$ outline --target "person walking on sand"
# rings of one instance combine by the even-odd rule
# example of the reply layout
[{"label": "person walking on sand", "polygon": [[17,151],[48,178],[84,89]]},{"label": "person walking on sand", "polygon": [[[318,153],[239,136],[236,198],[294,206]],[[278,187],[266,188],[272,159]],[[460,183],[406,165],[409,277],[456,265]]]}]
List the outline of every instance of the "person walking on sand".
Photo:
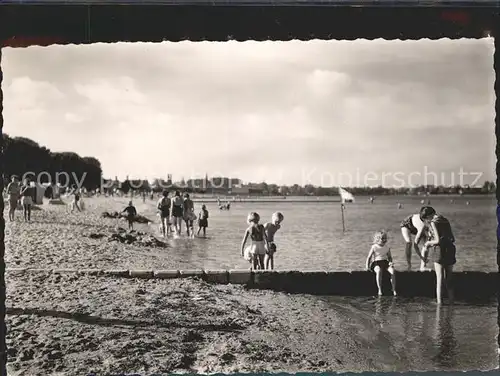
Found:
[{"label": "person walking on sand", "polygon": [[280,212],[276,212],[272,214],[271,222],[269,222],[264,224],[265,233],[268,241],[268,245],[265,257],[265,269],[267,270],[269,269],[274,270],[274,254],[276,253],[277,249],[276,245],[274,241],[274,237],[276,233],[281,227],[281,223],[284,219],[284,215]]},{"label": "person walking on sand", "polygon": [[182,229],[183,211],[183,201],[180,195],[180,193],[177,189],[174,196],[171,200],[171,214],[173,222],[175,234],[176,236],[180,236],[181,234]]},{"label": "person walking on sand", "polygon": [[[255,212],[250,212],[247,218],[247,221],[250,226],[246,229],[241,246],[241,255],[247,259],[252,261],[253,268],[262,270],[265,268],[264,261],[265,255],[266,253],[267,239],[263,224],[259,224],[260,218],[259,214]],[[249,236],[252,242],[250,246],[246,248],[244,247]]]},{"label": "person walking on sand", "polygon": [[206,205],[202,204],[201,210],[198,217],[198,229],[197,236],[199,236],[200,232],[200,230],[203,230],[203,237],[206,237],[206,229],[208,226],[209,211],[206,209]]},{"label": "person walking on sand", "polygon": [[190,237],[194,237],[194,220],[196,219],[196,215],[194,211],[194,204],[192,200],[191,201],[190,196],[188,193],[184,193],[183,208],[183,218],[185,222],[186,226],[187,236]]},{"label": "person walking on sand", "polygon": [[379,231],[374,234],[373,244],[368,254],[366,261],[366,269],[369,270],[374,271],[376,276],[376,282],[378,290],[378,295],[382,297],[382,275],[383,271],[388,271],[391,276],[391,283],[394,296],[397,296],[396,287],[396,279],[392,256],[389,248],[387,245],[388,237],[386,231]]},{"label": "person walking on sand", "polygon": [[137,211],[135,207],[134,208],[133,203],[131,200],[128,205],[122,212],[122,213],[126,213],[126,218],[129,226],[129,230],[132,231],[133,231],[133,223],[137,216]]},{"label": "person walking on sand", "polygon": [[[425,261],[421,254],[419,247],[420,242],[428,240],[428,228],[422,219],[424,215],[430,215],[436,211],[431,207],[423,206],[418,214],[413,214],[405,218],[400,224],[401,230],[405,243],[405,251],[407,262],[407,270],[411,271],[412,244],[417,254],[421,260],[421,264],[420,269],[421,271],[425,270]],[[412,234],[414,237],[414,241],[412,242]]]},{"label": "person walking on sand", "polygon": [[455,238],[449,220],[442,215],[435,212],[423,215],[423,220],[430,225],[430,229],[431,239],[426,242],[424,246],[424,258],[430,256],[434,263],[434,268],[436,275],[436,294],[437,304],[441,304],[442,300],[442,285],[445,284],[451,304],[454,299],[454,293],[452,283],[453,268],[456,261],[456,253]]},{"label": "person walking on sand", "polygon": [[35,188],[31,186],[31,183],[29,179],[25,179],[20,192],[21,198],[21,202],[23,209],[24,218],[25,222],[31,222],[31,211],[33,203],[33,197],[35,193]]},{"label": "person walking on sand", "polygon": [[170,217],[171,201],[169,197],[169,193],[166,189],[162,192],[162,196],[159,200],[157,204],[157,209],[159,210],[159,214],[161,223],[161,230],[163,237],[167,237],[171,232]]},{"label": "person walking on sand", "polygon": [[9,219],[11,222],[15,220],[15,211],[17,208],[21,195],[21,186],[17,176],[13,175],[11,178],[11,182],[7,185],[6,191],[8,195],[9,205]]},{"label": "person walking on sand", "polygon": [[74,187],[73,194],[74,196],[73,201],[71,207],[71,211],[72,213],[75,209],[75,208],[79,211],[77,212],[81,212],[80,202],[81,196],[80,190],[78,188]]}]

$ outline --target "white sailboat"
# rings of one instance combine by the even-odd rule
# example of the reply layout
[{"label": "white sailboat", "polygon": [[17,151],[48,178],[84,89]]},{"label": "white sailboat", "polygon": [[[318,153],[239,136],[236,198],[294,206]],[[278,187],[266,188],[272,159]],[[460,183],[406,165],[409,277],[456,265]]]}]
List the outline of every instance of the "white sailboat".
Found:
[{"label": "white sailboat", "polygon": [[339,193],[341,197],[341,202],[344,203],[351,203],[355,202],[355,198],[354,197],[351,193],[340,187],[339,188]]}]

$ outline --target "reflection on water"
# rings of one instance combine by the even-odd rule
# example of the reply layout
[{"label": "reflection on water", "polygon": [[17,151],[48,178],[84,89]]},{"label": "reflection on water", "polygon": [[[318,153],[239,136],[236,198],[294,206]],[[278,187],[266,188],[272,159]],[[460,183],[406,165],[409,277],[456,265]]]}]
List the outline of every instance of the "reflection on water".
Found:
[{"label": "reflection on water", "polygon": [[455,368],[456,364],[457,350],[458,344],[454,334],[452,317],[453,318],[454,306],[448,306],[444,307],[436,307],[435,330],[435,341],[438,352],[433,359],[437,366],[444,368]]},{"label": "reflection on water", "polygon": [[470,305],[457,303],[452,306],[437,306],[432,299],[419,298],[413,299],[387,297],[367,298],[339,297],[321,297],[325,302],[341,316],[346,325],[352,328],[352,334],[362,339],[360,351],[366,351],[368,358],[375,353],[384,358],[379,360],[386,364],[394,364],[392,370],[400,372],[411,371],[490,370],[498,367],[497,343],[498,328],[496,324],[497,318],[497,310],[494,303],[483,305]]},{"label": "reflection on water", "polygon": [[[246,217],[249,211],[257,211],[261,216],[263,222],[269,221],[273,212],[282,211],[285,217],[282,228],[276,235],[278,247],[275,263],[277,269],[325,270],[363,270],[366,256],[375,230],[383,227],[389,231],[391,248],[397,269],[403,270],[406,265],[403,240],[400,233],[400,222],[406,216],[417,211],[421,205],[418,197],[386,197],[377,199],[373,206],[361,198],[354,204],[348,205],[345,212],[347,232],[342,234],[341,214],[338,203],[305,202],[301,203],[234,203],[229,211],[218,209],[214,203],[206,203],[211,215],[207,232],[210,239],[189,239],[183,238],[171,241],[172,247],[165,255],[165,264],[169,262],[169,267],[186,267],[188,256],[191,267],[211,269],[248,267],[246,261],[241,258],[239,248],[243,234],[247,226]],[[496,255],[492,250],[496,249],[496,239],[495,232],[490,230],[496,228],[495,203],[494,197],[478,197],[456,198],[455,204],[450,204],[447,197],[432,198],[432,205],[450,219],[457,239],[457,262],[455,270],[473,270],[492,271],[496,270]],[[139,212],[149,218],[156,218],[156,201],[136,204]],[[157,232],[157,226],[142,226],[142,230],[148,229]],[[397,202],[403,202],[403,209],[397,209]],[[198,211],[202,203],[195,203],[195,207]],[[419,264],[415,253],[413,264]],[[471,205],[464,205],[466,200],[471,201]],[[185,247],[190,247],[192,251],[188,251]],[[158,268],[166,265],[154,265]]]}]

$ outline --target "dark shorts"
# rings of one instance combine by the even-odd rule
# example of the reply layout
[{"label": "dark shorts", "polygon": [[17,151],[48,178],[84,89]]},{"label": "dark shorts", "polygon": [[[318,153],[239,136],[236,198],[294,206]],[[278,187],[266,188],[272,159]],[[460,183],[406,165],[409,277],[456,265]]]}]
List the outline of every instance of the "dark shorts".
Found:
[{"label": "dark shorts", "polygon": [[134,222],[135,216],[136,215],[127,215],[126,218],[128,222]]},{"label": "dark shorts", "polygon": [[181,206],[173,206],[172,211],[172,216],[175,217],[183,217],[183,210]]},{"label": "dark shorts", "polygon": [[379,266],[381,269],[382,270],[387,270],[389,267],[389,261],[387,260],[379,260],[371,263],[370,268],[373,272],[375,268],[375,266]]},{"label": "dark shorts", "polygon": [[199,219],[198,222],[198,226],[201,227],[208,227],[208,220],[206,219]]},{"label": "dark shorts", "polygon": [[417,228],[413,225],[412,220],[412,216],[408,216],[400,223],[400,227],[403,228],[403,227],[408,229],[412,235],[416,235],[418,232]]},{"label": "dark shorts", "polygon": [[435,246],[431,248],[430,255],[430,260],[435,263],[437,263],[443,266],[450,266],[456,264],[456,246],[452,243],[444,243]]},{"label": "dark shorts", "polygon": [[160,209],[160,214],[162,218],[168,218],[170,215],[170,210],[167,208],[164,208]]},{"label": "dark shorts", "polygon": [[270,242],[266,253],[270,255],[273,255],[277,250],[276,244],[274,242]]}]

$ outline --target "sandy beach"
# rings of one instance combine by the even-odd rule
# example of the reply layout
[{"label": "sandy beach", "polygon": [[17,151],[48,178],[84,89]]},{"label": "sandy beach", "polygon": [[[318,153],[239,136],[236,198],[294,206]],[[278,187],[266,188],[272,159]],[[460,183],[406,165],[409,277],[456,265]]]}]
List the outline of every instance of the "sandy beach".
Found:
[{"label": "sandy beach", "polygon": [[[240,286],[217,286],[194,280],[141,280],[54,274],[46,272],[23,274],[14,271],[7,273],[9,368],[17,375],[48,374],[67,375],[128,373],[207,372],[312,371],[385,369],[384,363],[372,358],[369,352],[360,351],[360,337],[346,332],[332,310],[327,310],[316,298],[246,290]],[[7,268],[108,268],[147,267],[158,261],[149,248],[92,238],[89,234],[103,234],[107,237],[124,224],[120,221],[101,218],[100,213],[105,210],[117,210],[116,201],[98,198],[85,200],[87,209],[84,213],[68,213],[65,206],[45,205],[33,214],[33,222],[28,224],[18,221],[7,224]],[[172,264],[163,267],[178,267],[174,259]],[[317,322],[330,322],[328,328]],[[303,341],[306,336],[311,339],[309,343]]]},{"label": "sandy beach", "polygon": [[[284,372],[342,370],[361,371],[374,368],[390,370],[389,359],[376,359],[381,355],[364,349],[371,346],[351,329],[344,329],[341,321],[319,301],[313,298],[255,291],[245,291],[243,287],[231,286],[216,286],[193,280],[149,281],[87,277],[77,277],[40,273],[26,278],[8,274],[8,322],[9,368],[17,375],[51,374],[66,375],[135,373],[146,374],[181,372]],[[327,318],[328,326],[320,325]]]},{"label": "sandy beach", "polygon": [[[33,211],[31,223],[25,223],[21,220],[22,212],[17,212],[17,222],[6,222],[6,267],[41,268],[114,268],[126,268],[130,267],[141,268],[154,267],[168,268],[187,267],[180,259],[170,259],[164,258],[169,246],[162,248],[146,247],[142,244],[125,244],[109,240],[122,229],[127,229],[125,220],[105,218],[101,216],[104,211],[113,212],[122,210],[126,205],[127,199],[108,199],[104,197],[85,199],[85,211],[81,213],[76,212],[70,213],[65,205],[50,205],[46,203],[40,206],[41,210]],[[150,226],[138,224],[135,228],[139,231],[151,233],[157,232],[157,225]],[[137,204],[137,210],[141,213],[141,204]],[[146,239],[152,240],[151,236],[144,235]]]}]

